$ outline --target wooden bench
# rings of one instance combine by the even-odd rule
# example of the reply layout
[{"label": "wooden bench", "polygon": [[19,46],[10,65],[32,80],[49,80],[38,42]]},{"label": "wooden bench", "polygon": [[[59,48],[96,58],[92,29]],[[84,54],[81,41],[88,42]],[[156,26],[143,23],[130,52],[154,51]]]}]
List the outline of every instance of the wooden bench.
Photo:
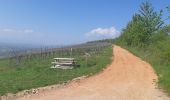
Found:
[{"label": "wooden bench", "polygon": [[75,59],[73,58],[54,58],[54,62],[50,62],[54,65],[50,68],[54,68],[67,69],[72,69],[74,67],[75,63]]}]

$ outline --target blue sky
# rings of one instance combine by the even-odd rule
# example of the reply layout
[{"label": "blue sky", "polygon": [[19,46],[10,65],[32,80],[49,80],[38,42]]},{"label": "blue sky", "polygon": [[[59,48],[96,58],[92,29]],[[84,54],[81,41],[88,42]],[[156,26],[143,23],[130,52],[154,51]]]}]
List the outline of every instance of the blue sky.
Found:
[{"label": "blue sky", "polygon": [[[114,37],[118,37],[120,33],[122,28],[124,28],[129,21],[130,21],[133,14],[138,11],[140,3],[146,0],[0,0],[0,42],[7,43],[35,44],[53,45],[70,44],[79,43],[91,40]],[[170,14],[165,9],[167,5],[170,5],[170,0],[150,0],[156,10],[164,9],[164,13],[163,20]],[[166,23],[170,23],[168,20]]]}]

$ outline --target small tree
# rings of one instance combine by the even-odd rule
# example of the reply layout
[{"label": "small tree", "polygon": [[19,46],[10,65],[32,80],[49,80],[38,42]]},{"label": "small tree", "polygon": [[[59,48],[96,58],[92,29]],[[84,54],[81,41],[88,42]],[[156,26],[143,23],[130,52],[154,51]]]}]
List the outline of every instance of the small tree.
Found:
[{"label": "small tree", "polygon": [[147,32],[150,34],[154,33],[156,31],[160,30],[162,27],[164,23],[162,20],[162,17],[161,19],[163,11],[161,10],[159,13],[153,10],[155,9],[153,8],[151,3],[147,2],[144,2],[140,7],[139,13],[140,11],[139,15],[141,16],[141,20],[143,23],[145,28],[147,28]]},{"label": "small tree", "polygon": [[123,40],[126,41],[127,45],[139,45],[137,46],[147,45],[151,43],[151,37],[155,34],[162,28],[164,23],[161,18],[162,16],[162,11],[158,12],[154,11],[154,9],[150,3],[149,2],[145,2],[141,4],[140,8],[139,13],[137,13],[133,16],[132,20],[128,23],[127,27],[123,30],[123,34],[122,34],[121,38],[125,38],[121,40]]}]

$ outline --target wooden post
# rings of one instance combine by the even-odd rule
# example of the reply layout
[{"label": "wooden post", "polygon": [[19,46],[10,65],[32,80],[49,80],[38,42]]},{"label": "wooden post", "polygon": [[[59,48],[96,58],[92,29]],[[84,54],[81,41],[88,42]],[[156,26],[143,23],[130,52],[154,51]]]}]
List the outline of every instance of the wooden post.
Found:
[{"label": "wooden post", "polygon": [[70,50],[70,59],[72,56],[72,47]]}]

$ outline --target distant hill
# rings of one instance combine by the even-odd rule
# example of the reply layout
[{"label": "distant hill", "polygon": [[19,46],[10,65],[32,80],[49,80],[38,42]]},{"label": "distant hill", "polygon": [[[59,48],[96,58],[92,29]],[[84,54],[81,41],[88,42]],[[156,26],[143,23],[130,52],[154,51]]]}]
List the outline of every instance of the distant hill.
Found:
[{"label": "distant hill", "polygon": [[112,43],[112,39],[106,39],[104,40],[91,41],[89,42],[80,44],[70,45],[56,46],[58,45],[54,46],[49,46],[45,45],[47,46],[37,45],[21,44],[10,44],[0,43],[0,59],[3,58],[11,56],[14,56],[13,52],[14,54],[14,52],[18,54],[19,52],[19,54],[23,54],[33,52],[35,53],[45,49],[46,50],[53,48],[66,48],[64,49],[71,48],[83,48],[93,46],[99,46],[108,45],[109,42],[109,44]]},{"label": "distant hill", "polygon": [[102,42],[113,43],[115,39],[101,39],[103,40],[98,40],[86,42],[89,43],[95,43]]},{"label": "distant hill", "polygon": [[8,57],[10,54],[8,54],[12,51],[23,51],[31,49],[38,49],[46,46],[38,45],[22,44],[12,44],[4,43],[0,43],[0,58]]}]

